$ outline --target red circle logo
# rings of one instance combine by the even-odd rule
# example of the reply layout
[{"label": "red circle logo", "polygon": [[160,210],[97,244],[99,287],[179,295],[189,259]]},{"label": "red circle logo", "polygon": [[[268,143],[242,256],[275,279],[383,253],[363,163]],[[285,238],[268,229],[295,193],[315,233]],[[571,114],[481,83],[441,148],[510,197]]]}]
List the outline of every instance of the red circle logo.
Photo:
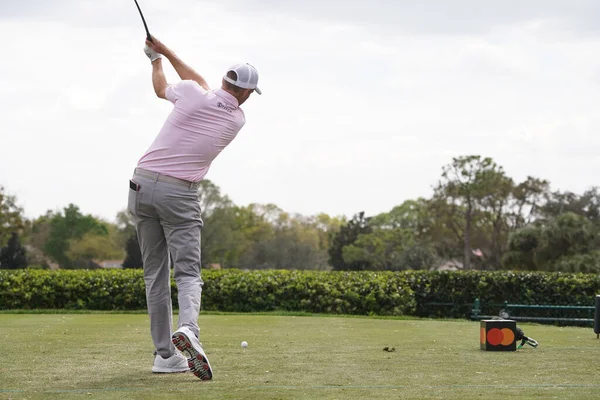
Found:
[{"label": "red circle logo", "polygon": [[504,338],[504,334],[501,330],[497,328],[493,328],[488,331],[487,335],[487,339],[488,343],[494,346],[498,346],[499,345],[503,342]]}]

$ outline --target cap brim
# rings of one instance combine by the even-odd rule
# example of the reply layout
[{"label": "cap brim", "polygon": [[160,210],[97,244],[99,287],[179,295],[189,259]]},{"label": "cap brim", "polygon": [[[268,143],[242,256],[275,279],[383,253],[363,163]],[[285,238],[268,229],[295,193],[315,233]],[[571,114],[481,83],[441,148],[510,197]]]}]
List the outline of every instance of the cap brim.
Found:
[{"label": "cap brim", "polygon": [[262,91],[257,87],[255,88],[254,89],[254,90],[257,94],[262,95]]}]

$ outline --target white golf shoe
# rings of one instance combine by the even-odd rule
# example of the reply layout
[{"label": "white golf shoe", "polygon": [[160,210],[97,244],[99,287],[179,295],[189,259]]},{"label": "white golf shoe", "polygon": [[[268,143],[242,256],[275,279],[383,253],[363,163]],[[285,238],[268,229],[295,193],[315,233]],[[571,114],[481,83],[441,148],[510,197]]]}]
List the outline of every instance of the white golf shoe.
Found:
[{"label": "white golf shoe", "polygon": [[155,357],[154,362],[152,369],[152,373],[180,373],[189,371],[188,362],[184,355],[178,352],[177,352],[170,357],[166,359],[157,354]]},{"label": "white golf shoe", "polygon": [[186,352],[189,356],[187,360],[189,369],[196,376],[202,380],[212,380],[212,370],[208,359],[204,351],[195,334],[188,327],[182,327],[173,333],[172,338],[172,342],[179,351]]}]

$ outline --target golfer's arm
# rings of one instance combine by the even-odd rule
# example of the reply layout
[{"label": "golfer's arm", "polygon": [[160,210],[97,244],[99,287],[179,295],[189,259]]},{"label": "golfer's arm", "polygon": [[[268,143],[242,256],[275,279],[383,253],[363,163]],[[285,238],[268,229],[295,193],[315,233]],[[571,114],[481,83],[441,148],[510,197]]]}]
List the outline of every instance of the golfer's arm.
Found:
[{"label": "golfer's arm", "polygon": [[206,90],[210,90],[208,85],[204,78],[193,69],[182,61],[173,51],[170,50],[165,52],[164,56],[168,59],[182,80],[191,80],[195,81],[202,87]]},{"label": "golfer's arm", "polygon": [[167,83],[166,78],[163,71],[161,58],[159,58],[152,63],[152,81],[155,93],[159,98],[166,99],[166,93]]}]

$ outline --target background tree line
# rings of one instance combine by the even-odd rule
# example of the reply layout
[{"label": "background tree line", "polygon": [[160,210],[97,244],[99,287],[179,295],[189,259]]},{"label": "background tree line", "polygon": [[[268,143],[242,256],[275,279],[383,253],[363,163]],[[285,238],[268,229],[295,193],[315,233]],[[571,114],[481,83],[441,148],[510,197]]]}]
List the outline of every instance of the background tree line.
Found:
[{"label": "background tree line", "polygon": [[[516,183],[490,158],[470,155],[455,158],[444,167],[431,197],[406,200],[387,212],[370,217],[359,211],[349,220],[342,216],[290,214],[273,204],[235,205],[212,181],[204,180],[199,190],[205,225],[202,232],[202,257],[204,267],[218,265],[223,268],[268,269],[395,270],[445,268],[489,270],[514,269],[580,272],[600,272],[600,194],[595,186],[582,194],[552,191],[547,180],[531,177]],[[115,224],[84,214],[73,203],[59,211],[51,211],[33,220],[25,219],[15,197],[8,195],[0,186],[0,268],[23,268],[28,265],[45,267],[56,264],[63,268],[97,268],[100,260],[121,259],[125,268],[140,268],[142,263],[134,226],[126,210],[118,213]]]}]

